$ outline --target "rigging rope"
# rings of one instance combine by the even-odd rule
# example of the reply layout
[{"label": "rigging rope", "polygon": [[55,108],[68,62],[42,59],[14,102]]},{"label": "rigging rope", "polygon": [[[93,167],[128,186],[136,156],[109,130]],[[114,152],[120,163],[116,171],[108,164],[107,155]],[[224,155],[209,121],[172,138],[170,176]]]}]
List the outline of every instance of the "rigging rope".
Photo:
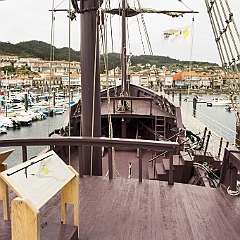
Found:
[{"label": "rigging rope", "polygon": [[[68,74],[69,80],[68,78],[69,94],[68,105],[69,112],[68,110],[69,116],[69,124],[68,135],[70,138],[71,132],[71,117],[70,104],[70,100],[71,96],[70,92],[71,80],[70,82],[71,75],[70,71],[71,65],[71,34],[71,19],[69,16],[69,34],[68,39],[69,43],[68,50]],[[71,165],[71,147],[69,144],[68,151],[68,157],[69,165]],[[71,0],[69,0],[69,8],[68,12],[72,11],[71,10]]]},{"label": "rigging rope", "polygon": [[[153,55],[152,47],[151,44],[147,29],[143,13],[141,13],[140,16],[143,26],[146,38],[146,40],[148,44],[149,53],[152,55]],[[141,1],[137,0],[139,9],[141,8],[140,2]]]},{"label": "rigging rope", "polygon": [[[50,40],[51,38],[50,51],[50,72],[49,79],[50,91],[51,89],[51,84],[53,78],[54,80],[53,69],[53,63],[55,60],[55,51],[54,47],[55,43],[54,44],[55,38],[55,13],[56,7],[54,7],[55,3],[55,0],[52,0],[52,11],[51,28],[51,35]],[[48,99],[49,106],[48,107],[49,115],[51,110],[50,93],[47,94],[49,94]],[[48,135],[52,132],[50,129],[50,120],[48,117]],[[55,119],[54,117],[53,126],[52,125],[54,131],[55,129]],[[44,85],[43,87],[43,94],[44,92]],[[46,83],[48,86],[47,82],[46,80]],[[57,6],[58,7],[61,3]],[[53,110],[54,112],[54,109]]]},{"label": "rigging rope", "polygon": [[180,2],[188,9],[191,11],[194,11],[186,5],[182,0],[177,0]]},{"label": "rigging rope", "polygon": [[[192,25],[191,29],[192,29],[191,43],[190,56],[189,69],[191,80],[192,78],[192,70],[191,72],[192,68],[192,61],[193,49],[194,35],[194,15],[192,18]],[[188,86],[188,90],[189,92],[189,88]]]},{"label": "rigging rope", "polygon": [[[108,116],[109,138],[113,138],[113,128],[111,112],[111,103],[109,87],[109,71],[107,43],[107,38],[108,40],[106,28],[107,28],[108,19],[110,19],[110,27],[112,46],[112,51],[113,49],[113,40],[112,33],[111,16],[110,18],[106,17],[104,17],[104,21],[101,21],[101,28],[100,26],[102,44],[104,56],[104,63],[106,76],[106,80],[107,98]],[[119,175],[120,176],[119,172],[116,170],[116,166],[115,149],[116,148],[112,147],[112,151],[113,167],[113,173],[117,172]],[[115,84],[115,95],[117,95],[116,88],[116,81]],[[106,4],[110,6],[110,2],[109,0]],[[114,71],[114,79],[116,78],[115,73],[115,68]],[[104,16],[102,15],[101,15],[102,17]]]},{"label": "rigging rope", "polygon": [[[221,61],[224,72],[229,84],[229,88],[232,92],[230,96],[233,107],[238,111],[234,111],[236,119],[238,125],[240,124],[239,105],[236,100],[236,97],[239,93],[238,87],[238,83],[240,79],[240,75],[237,64],[240,64],[240,57],[239,44],[236,43],[235,36],[240,42],[240,36],[236,25],[234,19],[233,14],[231,11],[227,0],[224,1],[226,5],[224,5],[222,0],[217,1],[213,1],[205,0],[205,2],[209,16],[217,46]],[[235,31],[231,28],[232,24]]]}]

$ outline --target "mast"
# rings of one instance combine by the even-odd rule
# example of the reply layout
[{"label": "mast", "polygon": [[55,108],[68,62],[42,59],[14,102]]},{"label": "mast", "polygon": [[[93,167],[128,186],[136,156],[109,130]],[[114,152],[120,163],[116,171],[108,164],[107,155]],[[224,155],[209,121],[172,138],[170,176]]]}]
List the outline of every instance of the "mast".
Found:
[{"label": "mast", "polygon": [[122,93],[125,97],[126,93],[126,69],[127,71],[126,62],[126,0],[122,0]]},{"label": "mast", "polygon": [[[93,137],[101,137],[101,121],[100,98],[100,81],[99,58],[99,48],[97,18],[98,4],[98,0],[86,0],[84,1],[80,1],[80,7],[79,12],[81,15],[81,73],[82,95],[82,113],[81,118],[82,132],[82,136]],[[83,147],[83,154],[84,174],[91,175],[102,175],[102,166],[101,147],[96,147],[93,148],[89,147]]]}]

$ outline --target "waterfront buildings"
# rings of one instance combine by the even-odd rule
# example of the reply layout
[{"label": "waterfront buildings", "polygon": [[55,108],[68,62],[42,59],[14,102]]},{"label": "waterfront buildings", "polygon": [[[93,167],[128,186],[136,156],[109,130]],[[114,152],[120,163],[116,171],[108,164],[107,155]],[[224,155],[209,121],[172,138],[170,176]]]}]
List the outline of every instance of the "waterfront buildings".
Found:
[{"label": "waterfront buildings", "polygon": [[[13,65],[13,67],[19,69],[19,74],[11,75],[4,71],[0,71],[1,87],[8,88],[34,87],[39,88],[43,87],[47,88],[68,88],[69,86],[72,88],[81,87],[81,63],[75,61],[71,62],[63,61],[45,61],[39,58],[19,58],[16,56],[0,56],[1,63],[0,67],[7,67]],[[201,89],[216,88],[221,89],[227,81],[227,76],[219,71],[214,73],[189,71],[169,71],[166,67],[158,68],[149,64],[142,68],[137,72],[131,71],[127,79],[133,83],[148,87],[160,86],[166,88],[180,88]],[[102,89],[108,86],[115,86],[121,84],[121,69],[118,67],[107,72],[109,74],[101,74],[100,79]],[[21,69],[28,69],[30,73],[28,74],[21,74]]]}]

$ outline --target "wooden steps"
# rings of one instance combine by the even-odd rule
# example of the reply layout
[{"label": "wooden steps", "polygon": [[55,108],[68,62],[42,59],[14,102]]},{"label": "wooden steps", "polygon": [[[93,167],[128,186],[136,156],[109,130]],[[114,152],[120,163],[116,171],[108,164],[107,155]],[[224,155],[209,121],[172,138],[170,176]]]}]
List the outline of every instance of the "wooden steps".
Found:
[{"label": "wooden steps", "polygon": [[157,179],[164,181],[167,181],[168,179],[168,173],[167,173],[163,163],[156,163],[156,171]]},{"label": "wooden steps", "polygon": [[[161,162],[157,162],[155,165],[155,169],[154,171],[154,167],[149,167],[149,171],[148,169],[149,175],[149,179],[156,179],[162,181],[168,181],[169,176],[170,164],[170,159],[166,157],[161,160]],[[177,182],[182,182],[184,166],[184,161],[183,161],[181,156],[177,155],[173,155],[173,169],[174,181]]]},{"label": "wooden steps", "polygon": [[192,171],[193,161],[191,157],[188,153],[189,152],[181,151],[180,150],[180,155],[183,162],[184,162],[184,166],[182,178],[182,183],[186,183],[186,185],[189,181],[191,177]]}]

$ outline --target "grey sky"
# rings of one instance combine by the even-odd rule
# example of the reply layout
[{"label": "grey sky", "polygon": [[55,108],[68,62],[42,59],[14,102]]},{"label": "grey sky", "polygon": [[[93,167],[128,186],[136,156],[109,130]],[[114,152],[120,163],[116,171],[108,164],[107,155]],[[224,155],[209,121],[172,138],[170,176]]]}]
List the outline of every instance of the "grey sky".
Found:
[{"label": "grey sky", "polygon": [[[171,44],[163,45],[161,41],[162,32],[167,29],[172,28],[186,27],[192,24],[193,15],[189,14],[179,18],[173,18],[160,14],[145,14],[144,17],[152,49],[154,55],[159,55],[168,56],[177,59],[191,61],[189,60],[206,61],[220,63],[219,58],[210,23],[206,10],[205,4],[205,0],[182,0],[182,2],[177,0],[140,0],[141,6],[145,8],[149,8],[161,10],[188,10],[188,8],[201,12],[194,15],[194,30],[193,45],[190,43],[185,43],[180,45],[176,44]],[[49,11],[52,7],[52,0],[6,0],[0,2],[0,21],[1,25],[0,36],[0,41],[15,43],[31,40],[38,40],[51,43],[51,12]],[[69,22],[66,12],[55,12],[55,22],[54,45],[57,47],[67,47],[69,44]],[[129,36],[131,40],[129,45],[128,52],[132,52],[135,55],[143,54],[143,50],[137,21],[135,17],[128,20],[129,26]],[[80,50],[80,17],[78,14],[77,20],[71,22],[71,47],[76,50]],[[115,53],[120,51],[120,23],[119,19],[116,15],[112,20],[116,25],[113,30],[114,49]],[[240,0],[229,0],[230,6],[233,12],[236,23],[240,30],[240,15],[236,11],[240,6]],[[67,9],[69,5],[69,0],[55,0],[55,6],[58,6],[58,9]],[[116,6],[119,0],[111,0],[112,4]],[[149,54],[147,45],[145,45],[146,54]],[[130,5],[133,6],[133,0],[129,0]],[[143,37],[145,35],[143,30],[141,30]],[[111,52],[110,46],[107,51]]]}]

